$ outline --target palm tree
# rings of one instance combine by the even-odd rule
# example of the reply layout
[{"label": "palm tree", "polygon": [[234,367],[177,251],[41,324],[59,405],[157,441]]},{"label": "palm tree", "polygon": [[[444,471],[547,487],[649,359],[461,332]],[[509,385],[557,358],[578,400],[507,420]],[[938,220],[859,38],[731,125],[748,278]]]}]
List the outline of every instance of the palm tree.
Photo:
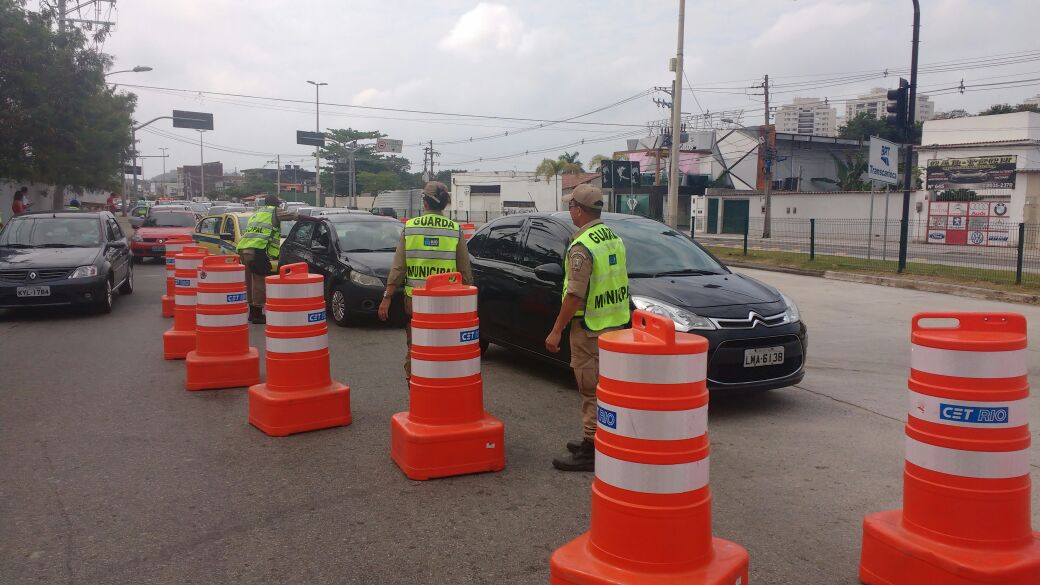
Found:
[{"label": "palm tree", "polygon": [[601,167],[602,160],[628,160],[627,154],[623,153],[618,153],[612,156],[598,154],[593,156],[590,161],[589,166],[590,171],[595,172]]},{"label": "palm tree", "polygon": [[576,158],[580,155],[578,151],[571,153],[565,152],[559,156],[557,160],[564,163],[570,164],[576,166],[570,168],[577,168],[575,172],[579,173],[584,172],[581,161]]},{"label": "palm tree", "polygon": [[556,160],[546,158],[539,164],[535,171],[536,177],[544,177],[548,183],[554,177],[564,174],[579,174],[583,172],[580,161],[576,162],[566,159],[569,158],[575,158],[579,154],[576,152],[568,157],[562,155]]},{"label": "palm tree", "polygon": [[861,191],[869,189],[869,184],[861,179],[867,171],[867,162],[859,152],[854,155],[846,155],[845,161],[832,154],[830,155],[834,161],[837,179],[823,178],[814,178],[810,181],[834,184],[842,191]]}]

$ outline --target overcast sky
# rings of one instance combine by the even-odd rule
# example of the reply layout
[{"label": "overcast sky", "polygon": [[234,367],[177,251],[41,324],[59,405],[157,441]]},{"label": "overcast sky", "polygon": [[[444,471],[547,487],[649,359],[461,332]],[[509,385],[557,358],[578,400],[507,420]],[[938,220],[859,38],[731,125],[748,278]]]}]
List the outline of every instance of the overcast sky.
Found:
[{"label": "overcast sky", "polygon": [[[140,0],[119,2],[113,12],[118,25],[103,49],[115,57],[115,70],[146,64],[153,72],[112,75],[110,82],[300,100],[305,104],[122,87],[139,95],[136,119],[142,121],[180,109],[213,112],[216,128],[204,140],[240,153],[206,149],[206,161],[222,161],[227,171],[264,166],[276,153],[313,169],[312,149],[295,145],[295,130],[315,130],[314,89],[306,80],[322,81],[321,127],[379,130],[406,143],[404,154],[421,171],[421,142],[433,140],[445,168],[529,171],[545,156],[555,157],[568,143],[608,139],[575,147],[586,162],[592,155],[626,148],[622,135],[640,130],[634,126],[667,116],[648,95],[579,119],[620,125],[558,125],[517,133],[538,123],[347,108],[351,105],[508,117],[558,120],[600,108],[672,82],[667,63],[675,53],[678,1],[666,0],[577,2],[538,0],[515,2],[368,0]],[[881,78],[883,70],[909,69],[912,9],[910,0],[691,0],[687,2],[685,72],[694,91],[684,91],[683,112],[745,109],[744,124],[761,124],[763,103],[752,87],[767,73],[775,86],[774,104],[788,103],[793,97],[829,97],[844,114],[843,99],[877,86],[894,86],[897,75]],[[1040,92],[1040,82],[985,91],[978,84],[1040,78],[1040,58],[1035,35],[1040,6],[1036,0],[923,0],[921,63],[950,69],[921,74],[922,93],[958,86],[963,77],[968,91],[934,96],[937,111],[961,108],[974,112],[996,102],[1017,103]],[[161,121],[151,126],[168,136],[139,132],[141,154],[156,155],[168,147],[167,169],[199,162],[198,133]],[[143,159],[145,177],[162,172],[161,159]],[[551,151],[493,161],[468,162],[540,149]],[[457,144],[445,143],[506,133],[510,136]],[[992,56],[1008,65],[965,62]]]}]

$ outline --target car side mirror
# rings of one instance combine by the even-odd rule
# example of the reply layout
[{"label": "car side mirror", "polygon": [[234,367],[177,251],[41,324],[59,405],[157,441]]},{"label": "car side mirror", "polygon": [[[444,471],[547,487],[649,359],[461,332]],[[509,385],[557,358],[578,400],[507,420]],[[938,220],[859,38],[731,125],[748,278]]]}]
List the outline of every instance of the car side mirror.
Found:
[{"label": "car side mirror", "polygon": [[115,240],[115,241],[108,242],[110,246],[116,248],[126,248],[128,243],[124,240]]},{"label": "car side mirror", "polygon": [[130,217],[129,220],[130,225],[136,229],[140,227],[144,224],[144,219],[139,217]]},{"label": "car side mirror", "polygon": [[564,274],[561,265],[556,263],[548,263],[535,267],[534,272],[536,277],[542,280],[552,282],[562,282]]}]

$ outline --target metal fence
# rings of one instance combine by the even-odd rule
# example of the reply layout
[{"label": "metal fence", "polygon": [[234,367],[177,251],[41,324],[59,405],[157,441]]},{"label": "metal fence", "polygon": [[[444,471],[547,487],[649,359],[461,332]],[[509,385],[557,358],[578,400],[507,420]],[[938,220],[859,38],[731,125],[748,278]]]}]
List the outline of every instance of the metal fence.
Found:
[{"label": "metal fence", "polygon": [[[854,268],[885,272],[898,270],[900,221],[786,219],[772,220],[770,238],[763,238],[764,222],[760,217],[746,222],[739,234],[695,234],[701,245],[740,249],[745,256],[760,254],[791,263],[806,262],[824,269]],[[912,274],[966,278],[999,283],[1040,285],[1040,224],[1013,224],[1008,232],[968,232],[969,242],[962,245],[945,242],[933,233],[930,241],[927,221],[909,221],[908,228],[907,273]]]}]

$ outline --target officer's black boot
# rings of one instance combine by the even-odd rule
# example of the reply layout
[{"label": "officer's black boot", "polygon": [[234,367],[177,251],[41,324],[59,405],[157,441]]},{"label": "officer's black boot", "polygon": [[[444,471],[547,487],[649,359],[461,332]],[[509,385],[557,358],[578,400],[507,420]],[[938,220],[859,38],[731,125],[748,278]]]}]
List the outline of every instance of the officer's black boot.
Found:
[{"label": "officer's black boot", "polygon": [[584,441],[584,439],[580,439],[578,440],[572,440],[567,442],[566,447],[570,453],[574,454],[579,452]]},{"label": "officer's black boot", "polygon": [[265,324],[266,320],[265,316],[263,312],[263,307],[256,307],[250,306],[250,312],[249,321],[254,324]]},{"label": "officer's black boot", "polygon": [[584,439],[578,448],[577,452],[569,453],[565,456],[553,459],[553,466],[557,469],[564,471],[594,471],[595,449],[593,440],[589,439]]}]

